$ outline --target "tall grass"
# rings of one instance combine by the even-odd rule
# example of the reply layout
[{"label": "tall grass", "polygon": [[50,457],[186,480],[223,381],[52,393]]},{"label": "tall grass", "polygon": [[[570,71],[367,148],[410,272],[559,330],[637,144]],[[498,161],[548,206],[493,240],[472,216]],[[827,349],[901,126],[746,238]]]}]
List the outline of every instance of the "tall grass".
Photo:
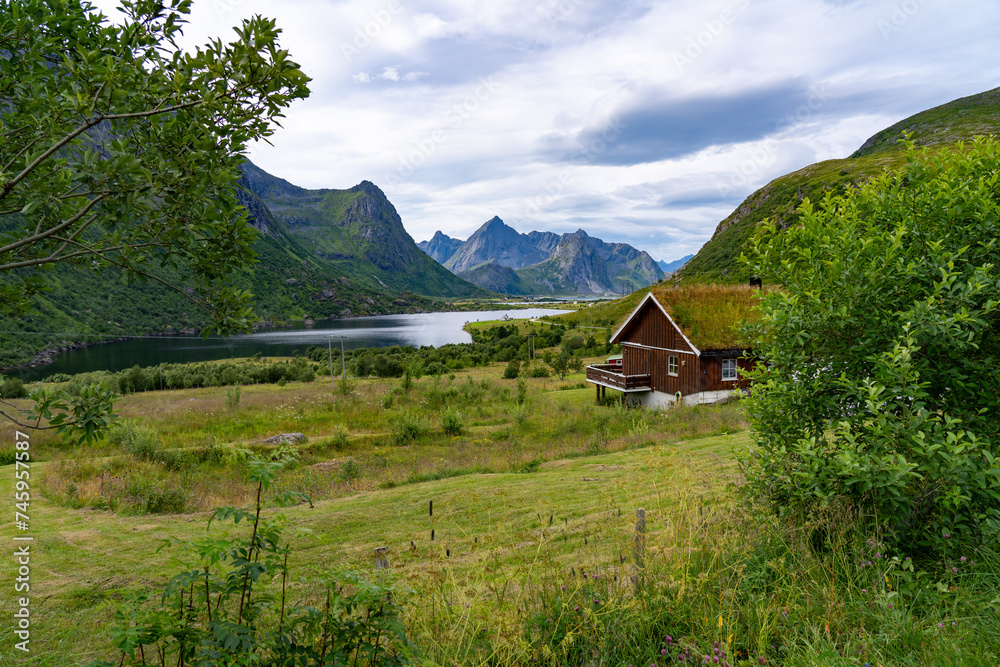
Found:
[{"label": "tall grass", "polygon": [[[44,480],[52,497],[70,505],[136,512],[159,506],[166,511],[206,511],[220,504],[236,504],[242,497],[243,464],[251,452],[259,454],[274,446],[261,443],[264,438],[283,432],[305,432],[308,442],[297,445],[302,465],[281,471],[276,482],[282,489],[305,492],[318,499],[457,475],[520,470],[534,462],[649,446],[692,437],[738,431],[745,427],[739,405],[686,407],[664,412],[647,412],[616,405],[596,406],[588,390],[562,391],[553,378],[518,379],[516,384],[499,379],[502,364],[487,370],[453,377],[428,377],[411,381],[408,391],[392,380],[359,380],[351,396],[333,395],[324,383],[293,383],[282,389],[275,386],[239,386],[224,393],[210,389],[156,392],[154,401],[141,394],[124,397],[119,410],[125,418],[110,430],[108,440],[96,447],[42,450],[59,464],[49,469]],[[339,467],[349,455],[356,470],[346,477]],[[169,503],[146,502],[165,493],[176,500]]]}]

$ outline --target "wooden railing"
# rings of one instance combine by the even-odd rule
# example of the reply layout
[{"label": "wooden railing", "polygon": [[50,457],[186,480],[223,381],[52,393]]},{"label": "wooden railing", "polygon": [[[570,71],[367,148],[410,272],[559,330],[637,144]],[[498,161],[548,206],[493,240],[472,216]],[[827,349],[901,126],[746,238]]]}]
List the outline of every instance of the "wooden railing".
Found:
[{"label": "wooden railing", "polygon": [[607,364],[587,365],[586,372],[587,380],[621,390],[648,388],[650,384],[650,375],[624,375],[621,371],[621,367]]}]

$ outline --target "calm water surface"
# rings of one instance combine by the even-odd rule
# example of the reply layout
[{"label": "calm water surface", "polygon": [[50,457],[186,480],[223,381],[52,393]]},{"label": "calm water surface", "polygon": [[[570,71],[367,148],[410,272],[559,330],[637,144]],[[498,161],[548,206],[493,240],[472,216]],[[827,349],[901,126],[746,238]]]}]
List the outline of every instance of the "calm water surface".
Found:
[{"label": "calm water surface", "polygon": [[462,328],[466,322],[502,319],[506,316],[514,320],[567,312],[554,309],[533,308],[529,309],[468,312],[444,312],[406,315],[394,315],[319,321],[311,327],[298,322],[290,328],[261,331],[242,336],[202,338],[198,336],[149,337],[92,346],[59,353],[51,364],[6,372],[30,382],[57,373],[72,374],[100,370],[119,370],[135,366],[152,366],[161,363],[177,363],[251,356],[259,352],[264,356],[290,356],[295,349],[304,352],[308,346],[327,346],[332,336],[332,344],[339,348],[342,336],[345,349],[368,347],[442,345],[452,343],[470,343],[472,338]]}]

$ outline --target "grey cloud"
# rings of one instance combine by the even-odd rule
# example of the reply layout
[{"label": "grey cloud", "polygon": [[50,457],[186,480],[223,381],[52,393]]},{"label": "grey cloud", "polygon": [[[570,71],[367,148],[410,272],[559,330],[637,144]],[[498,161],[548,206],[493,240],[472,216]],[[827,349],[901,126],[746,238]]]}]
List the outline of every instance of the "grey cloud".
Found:
[{"label": "grey cloud", "polygon": [[776,132],[791,112],[809,103],[810,91],[803,81],[798,79],[770,86],[741,91],[731,94],[708,95],[678,99],[657,91],[624,109],[602,127],[594,127],[572,135],[550,134],[539,140],[542,158],[555,162],[589,162],[616,166],[646,163],[683,157],[712,146],[752,141]]}]

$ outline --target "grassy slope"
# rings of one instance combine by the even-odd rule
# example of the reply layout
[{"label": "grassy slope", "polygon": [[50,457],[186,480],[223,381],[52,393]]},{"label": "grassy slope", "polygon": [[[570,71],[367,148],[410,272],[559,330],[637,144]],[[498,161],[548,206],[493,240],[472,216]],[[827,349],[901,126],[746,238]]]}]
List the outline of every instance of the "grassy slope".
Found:
[{"label": "grassy slope", "polygon": [[775,218],[786,226],[795,222],[795,209],[806,196],[816,202],[828,193],[839,194],[885,170],[899,167],[905,159],[898,142],[904,131],[913,133],[913,139],[918,144],[938,151],[947,145],[981,134],[993,134],[1000,130],[1000,88],[948,103],[909,117],[873,136],[857,151],[848,158],[821,162],[776,179],[751,195],[728,217],[720,223],[713,236],[702,248],[676,275],[689,282],[745,282],[751,277],[748,269],[737,260],[759,221]]},{"label": "grassy slope", "polygon": [[[743,435],[649,449],[655,438],[675,442],[687,433],[728,427],[706,408],[689,412],[694,421],[672,421],[594,406],[590,389],[556,391],[563,383],[553,378],[533,379],[524,417],[512,405],[509,390],[515,383],[498,380],[502,364],[468,373],[504,388],[478,415],[466,406],[466,429],[461,437],[444,437],[437,431],[423,394],[439,385],[427,377],[417,382],[410,400],[433,431],[407,447],[387,446],[380,433],[394,428],[389,414],[410,412],[404,396],[389,411],[380,400],[398,381],[363,381],[356,395],[331,402],[326,379],[305,385],[243,387],[243,408],[235,414],[224,410],[222,389],[137,394],[122,399],[119,410],[125,418],[139,419],[157,429],[165,446],[182,447],[220,441],[244,443],[274,432],[301,430],[310,436],[309,452],[329,433],[346,426],[353,436],[349,450],[318,454],[321,460],[353,456],[365,470],[403,482],[412,473],[431,478],[447,468],[507,470],[541,458],[553,458],[533,473],[476,474],[379,490],[377,478],[339,486],[335,498],[319,502],[315,509],[299,507],[284,511],[295,526],[311,529],[315,536],[295,539],[297,572],[311,566],[369,568],[372,547],[388,544],[398,573],[426,595],[463,595],[487,605],[491,596],[482,570],[485,557],[502,555],[502,571],[516,579],[522,567],[532,567],[544,547],[547,557],[590,568],[609,561],[606,511],[611,507],[627,510],[617,527],[627,526],[635,506],[655,506],[665,470],[690,453],[694,465],[717,471],[728,469],[728,448],[746,442]],[[32,437],[34,452],[52,459],[32,466],[32,529],[38,556],[33,561],[36,633],[32,659],[20,664],[75,664],[95,657],[109,645],[102,629],[110,622],[116,600],[145,585],[162,585],[175,568],[168,560],[182,550],[155,551],[165,538],[192,539],[204,534],[206,514],[130,516],[56,505],[42,493],[42,479],[76,456],[99,462],[108,450],[62,452],[49,435]],[[231,493],[208,506],[251,499],[237,477],[220,473],[196,493]],[[319,485],[317,478],[334,479],[334,475],[305,466],[279,482],[277,490]],[[0,468],[0,493],[9,496],[13,482],[12,467]],[[547,512],[564,521],[556,531],[540,526],[537,516]],[[590,432],[604,414],[617,424],[601,426],[596,450]],[[579,457],[584,451],[611,451],[622,448],[642,448],[602,457]],[[441,390],[468,384],[461,377],[440,382]],[[0,438],[12,443],[14,431],[0,423]],[[426,515],[426,501],[436,502],[433,522]],[[10,650],[9,635],[0,640],[0,654]],[[589,537],[589,549],[580,550],[582,537]],[[1,536],[11,538],[9,522]]]},{"label": "grassy slope", "polygon": [[[654,508],[667,477],[652,478],[651,469],[676,467],[684,451],[694,457],[695,465],[719,471],[727,465],[709,454],[728,458],[727,449],[744,438],[715,438],[686,445],[551,462],[532,474],[473,475],[367,493],[283,511],[295,527],[313,530],[313,536],[295,539],[294,569],[304,576],[308,568],[350,567],[369,571],[373,547],[388,546],[397,573],[418,589],[437,595],[461,582],[461,598],[485,603],[491,595],[477,572],[484,559],[501,552],[505,565],[513,572],[537,558],[539,547],[550,547],[548,557],[591,570],[607,565],[607,544],[601,544],[602,537],[611,538],[607,510],[621,508],[626,512],[614,528],[628,527],[638,506]],[[18,662],[25,665],[75,664],[104,655],[110,659],[103,627],[112,620],[113,602],[127,590],[146,584],[162,584],[177,570],[168,560],[184,551],[173,547],[155,554],[165,538],[195,539],[205,534],[206,515],[116,517],[110,513],[67,509],[38,500],[32,504],[33,535],[36,539],[33,578],[35,629],[31,659]],[[10,498],[13,477],[9,467],[0,469],[0,492]],[[541,526],[536,515],[554,513],[559,527]],[[427,501],[434,500],[435,514],[432,520],[427,513]],[[589,549],[581,549],[584,535],[590,536]],[[564,541],[552,544],[553,535],[567,536]],[[655,512],[650,517],[651,529],[657,530]],[[10,651],[9,635],[0,650]],[[435,528],[435,542],[430,542],[430,528]]]},{"label": "grassy slope", "polygon": [[627,315],[631,313],[651,288],[643,288],[621,298],[592,305],[583,305],[578,310],[568,313],[544,318],[545,320],[565,325],[569,325],[603,327],[613,331],[614,327],[621,324]]},{"label": "grassy slope", "polygon": [[[523,412],[504,397],[480,402],[487,414],[468,418],[469,431],[456,439],[433,432],[404,447],[372,442],[348,453],[362,461],[366,451],[391,467],[414,457],[424,458],[433,472],[471,455],[549,458],[532,472],[475,474],[386,488],[349,484],[311,509],[303,506],[282,510],[290,522],[292,579],[345,566],[371,572],[373,547],[389,545],[393,573],[417,592],[405,607],[408,632],[425,653],[426,664],[581,664],[581,660],[547,661],[525,640],[534,618],[576,614],[574,604],[589,608],[594,594],[608,601],[609,620],[592,631],[581,625],[576,638],[596,657],[623,646],[617,664],[658,662],[663,635],[684,636],[708,652],[713,639],[750,658],[767,653],[769,665],[995,665],[1000,634],[991,605],[1000,587],[991,565],[947,579],[940,606],[910,607],[909,598],[894,598],[881,569],[856,569],[859,544],[839,537],[831,560],[811,552],[808,537],[782,531],[773,521],[736,510],[722,493],[736,474],[731,453],[749,443],[746,433],[684,441],[684,431],[709,428],[737,405],[657,413],[594,407],[590,390],[552,391],[559,383],[551,379],[533,380]],[[206,514],[124,516],[54,504],[42,491],[42,479],[57,472],[64,454],[39,435],[31,439],[39,454],[53,458],[32,468],[32,655],[18,657],[17,664],[63,666],[112,655],[106,633],[118,601],[147,586],[160,586],[183,566],[170,561],[186,554],[176,546],[156,552],[166,538],[195,539],[205,534]],[[330,427],[346,419],[353,431],[378,427],[385,415],[407,411],[408,405],[383,406],[396,381],[363,381],[356,396],[330,402],[328,385],[320,379],[311,385],[244,387],[246,410],[225,414],[220,390],[191,390],[130,396],[122,401],[122,413],[155,425],[174,444],[297,428],[311,435],[310,449]],[[648,605],[631,594],[633,524],[637,507],[646,509]],[[322,473],[306,465],[278,481],[275,493]],[[428,416],[429,378],[424,378],[409,401]],[[0,467],[0,494],[11,497],[13,467]],[[10,633],[0,635],[0,663],[10,664]],[[850,518],[833,516],[825,526],[849,534]],[[500,365],[475,371],[499,385]],[[308,599],[309,591],[295,582],[289,590],[293,600]],[[489,435],[491,426],[482,420],[517,437],[495,441]],[[441,380],[441,389],[469,384],[459,377]],[[0,423],[0,440],[12,442],[10,428]],[[101,450],[68,452],[71,456],[101,455]],[[7,521],[0,534],[9,541],[13,528]],[[881,565],[862,545],[861,554]]]}]

